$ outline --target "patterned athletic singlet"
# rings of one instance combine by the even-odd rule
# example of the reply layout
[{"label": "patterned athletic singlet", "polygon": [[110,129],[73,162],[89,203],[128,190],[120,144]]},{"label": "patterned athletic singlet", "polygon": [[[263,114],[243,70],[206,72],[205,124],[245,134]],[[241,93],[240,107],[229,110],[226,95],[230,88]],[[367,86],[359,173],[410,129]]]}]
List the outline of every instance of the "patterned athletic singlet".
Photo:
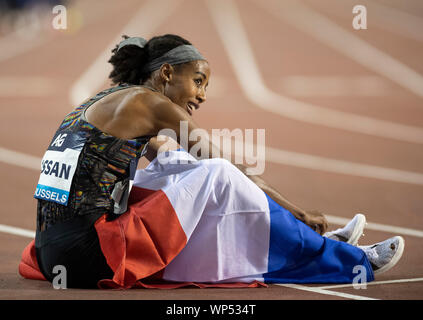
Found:
[{"label": "patterned athletic singlet", "polygon": [[116,217],[126,211],[127,200],[139,158],[145,154],[150,136],[139,137],[130,140],[120,139],[101,131],[88,122],[85,117],[85,110],[95,102],[109,94],[132,86],[124,84],[102,91],[67,115],[54,136],[42,160],[40,178],[34,196],[38,200],[37,211],[37,231],[44,231],[58,222],[70,220],[76,216],[107,213],[111,217]]}]

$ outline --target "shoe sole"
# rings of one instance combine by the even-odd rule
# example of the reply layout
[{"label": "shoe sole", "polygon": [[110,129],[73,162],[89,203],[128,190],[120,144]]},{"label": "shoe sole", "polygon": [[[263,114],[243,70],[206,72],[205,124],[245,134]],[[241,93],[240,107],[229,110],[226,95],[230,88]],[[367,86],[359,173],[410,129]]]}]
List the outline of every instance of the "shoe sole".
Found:
[{"label": "shoe sole", "polygon": [[360,213],[355,216],[357,217],[358,215],[358,221],[351,236],[347,242],[349,244],[356,246],[360,237],[362,236],[363,232],[366,222],[366,217],[362,214]]},{"label": "shoe sole", "polygon": [[398,236],[394,237],[399,239],[399,241],[398,248],[396,252],[389,263],[378,269],[374,271],[374,274],[380,274],[389,270],[396,265],[402,256],[404,250],[405,244],[405,243],[404,239],[400,236]]}]

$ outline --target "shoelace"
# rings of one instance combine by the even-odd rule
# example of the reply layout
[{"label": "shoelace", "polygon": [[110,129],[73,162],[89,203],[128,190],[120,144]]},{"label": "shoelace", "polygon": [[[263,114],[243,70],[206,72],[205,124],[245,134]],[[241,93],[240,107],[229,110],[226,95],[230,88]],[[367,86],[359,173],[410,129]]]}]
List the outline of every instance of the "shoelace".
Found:
[{"label": "shoelace", "polygon": [[365,252],[369,259],[370,260],[374,263],[376,262],[379,257],[379,254],[377,253],[375,248],[367,248],[366,247]]}]

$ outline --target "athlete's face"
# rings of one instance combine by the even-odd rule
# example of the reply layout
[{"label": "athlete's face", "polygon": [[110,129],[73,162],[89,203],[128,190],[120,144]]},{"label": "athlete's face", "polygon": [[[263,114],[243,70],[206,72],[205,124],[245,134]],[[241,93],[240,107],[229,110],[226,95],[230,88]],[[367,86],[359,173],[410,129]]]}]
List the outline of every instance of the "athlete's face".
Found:
[{"label": "athlete's face", "polygon": [[164,88],[164,94],[174,103],[178,105],[185,110],[192,116],[194,111],[199,108],[200,104],[206,101],[206,92],[210,75],[210,70],[208,62],[203,60],[197,60],[171,69],[167,76]]}]

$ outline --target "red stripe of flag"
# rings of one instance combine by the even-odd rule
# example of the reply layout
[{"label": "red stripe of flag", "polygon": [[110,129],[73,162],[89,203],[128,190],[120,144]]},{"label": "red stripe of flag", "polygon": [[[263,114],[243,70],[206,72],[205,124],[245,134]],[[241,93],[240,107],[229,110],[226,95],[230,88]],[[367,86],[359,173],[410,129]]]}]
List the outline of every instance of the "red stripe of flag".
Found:
[{"label": "red stripe of flag", "polygon": [[110,267],[115,273],[113,281],[103,280],[98,283],[100,287],[132,287],[136,281],[147,277],[158,272],[168,265],[173,258],[185,247],[187,240],[184,230],[180,224],[176,213],[165,193],[160,190],[154,191],[133,186],[131,191],[128,211],[118,218],[112,221],[106,221],[105,215],[95,223],[102,251]]}]

